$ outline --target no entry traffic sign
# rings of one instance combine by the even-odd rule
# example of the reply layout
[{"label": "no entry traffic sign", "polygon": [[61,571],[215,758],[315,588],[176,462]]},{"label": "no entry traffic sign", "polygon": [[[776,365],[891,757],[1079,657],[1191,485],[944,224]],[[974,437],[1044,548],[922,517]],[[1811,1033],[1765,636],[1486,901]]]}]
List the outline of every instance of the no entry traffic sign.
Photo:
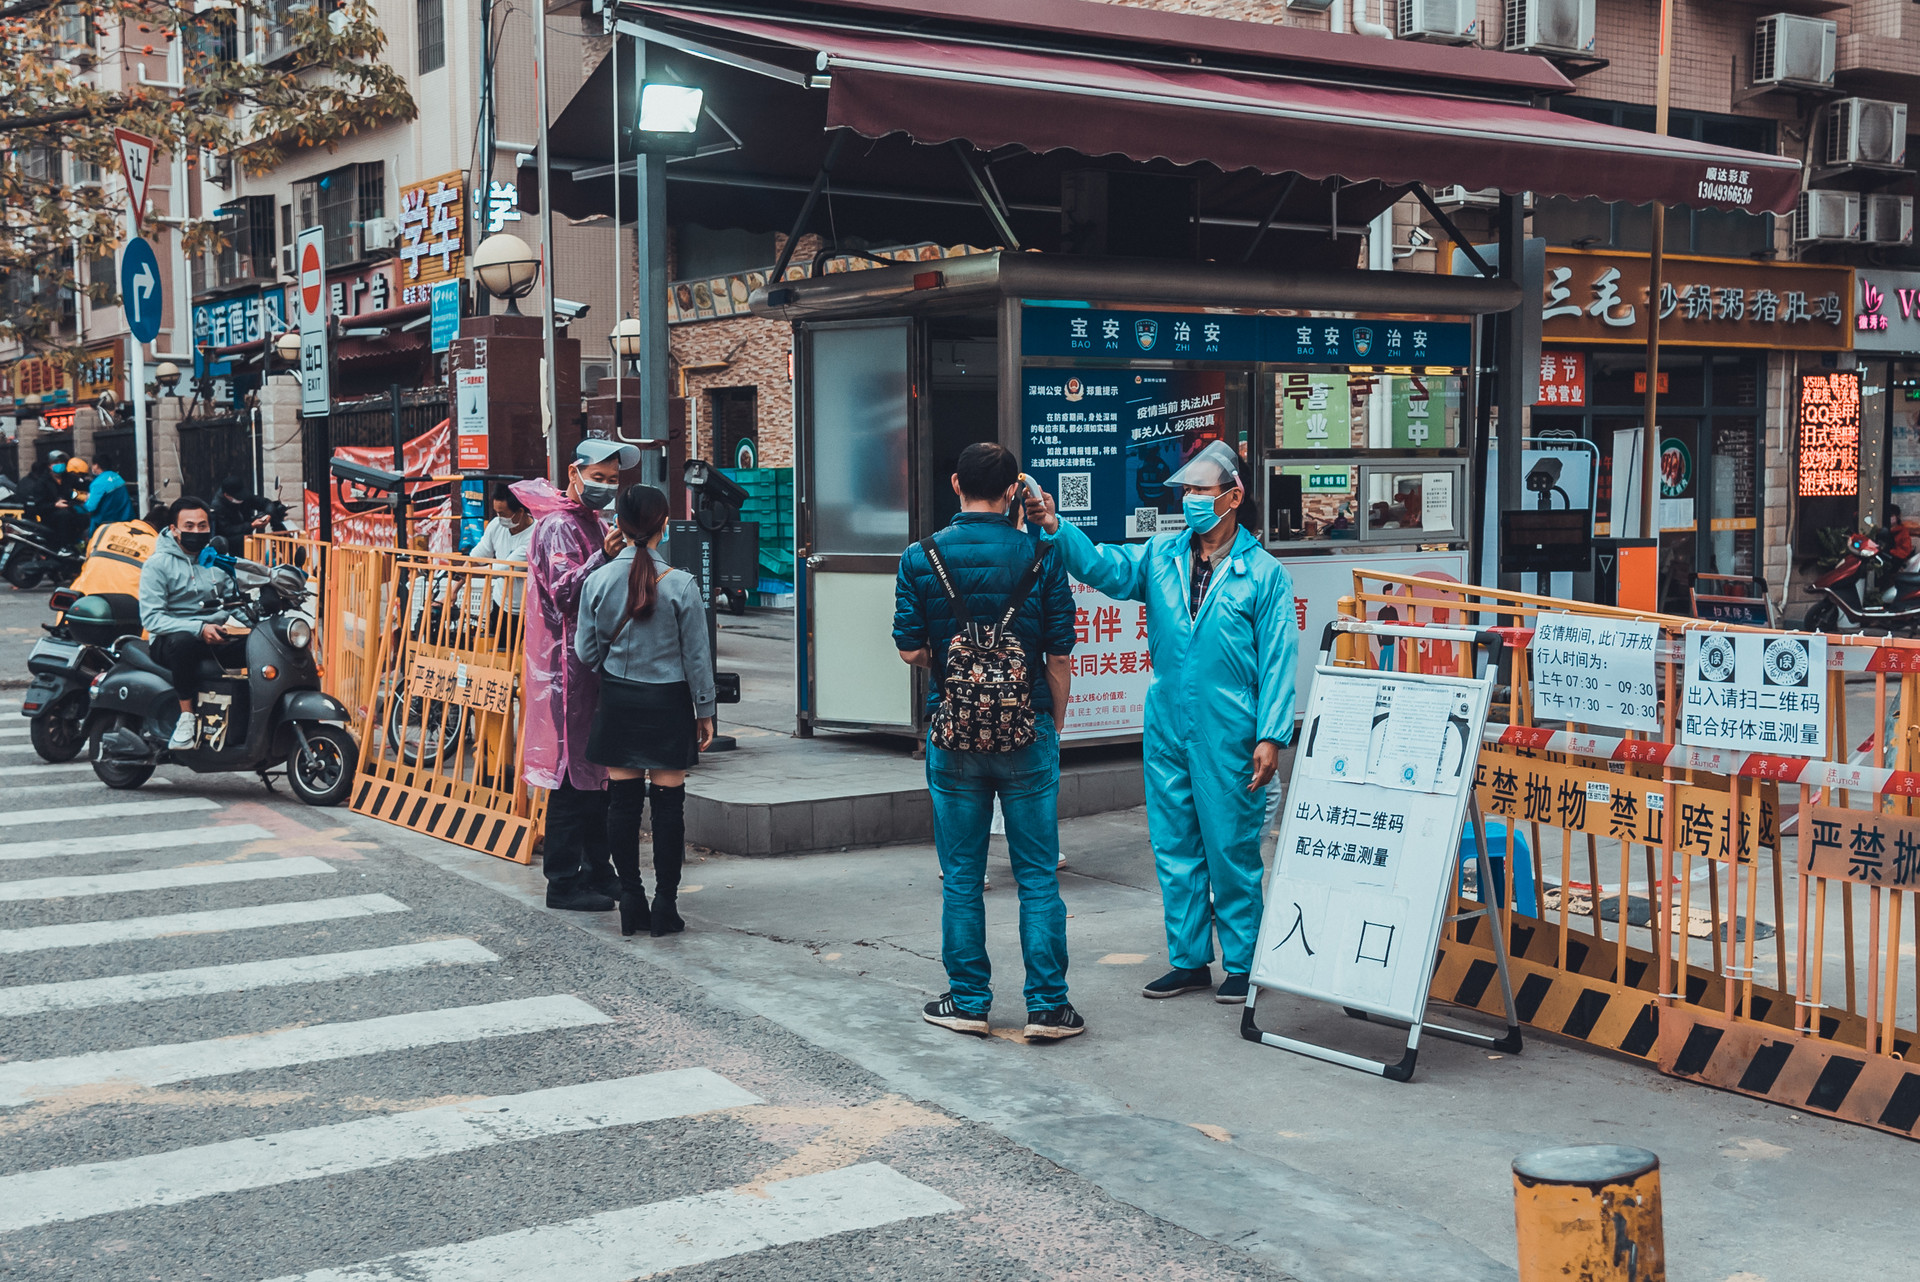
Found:
[{"label": "no entry traffic sign", "polygon": [[130,332],[139,343],[150,343],[157,337],[164,311],[164,299],[158,262],[150,244],[140,237],[135,237],[127,245],[122,256],[120,286],[123,308]]},{"label": "no entry traffic sign", "polygon": [[327,316],[325,278],[324,228],[315,227],[301,231],[296,244],[297,273],[296,308],[301,345],[302,416],[324,416],[330,412],[330,376],[327,343]]}]

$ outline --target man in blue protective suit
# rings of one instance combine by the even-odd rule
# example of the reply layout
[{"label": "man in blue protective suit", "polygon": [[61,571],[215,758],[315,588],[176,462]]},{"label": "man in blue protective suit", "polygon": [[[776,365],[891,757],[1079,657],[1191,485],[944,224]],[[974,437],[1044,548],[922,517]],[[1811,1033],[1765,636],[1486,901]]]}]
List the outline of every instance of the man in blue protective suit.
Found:
[{"label": "man in blue protective suit", "polygon": [[1144,602],[1153,675],[1145,706],[1144,763],[1149,832],[1162,892],[1171,972],[1143,988],[1146,998],[1167,998],[1212,987],[1212,931],[1218,929],[1225,975],[1214,997],[1222,1003],[1244,1002],[1262,913],[1261,839],[1279,748],[1293,736],[1297,642],[1291,576],[1236,520],[1245,492],[1232,448],[1216,440],[1197,452],[1165,483],[1182,487],[1187,530],[1138,544],[1095,545],[1079,528],[1059,522],[1051,494],[1031,496],[1027,514],[1056,545],[1072,575],[1111,598]]}]

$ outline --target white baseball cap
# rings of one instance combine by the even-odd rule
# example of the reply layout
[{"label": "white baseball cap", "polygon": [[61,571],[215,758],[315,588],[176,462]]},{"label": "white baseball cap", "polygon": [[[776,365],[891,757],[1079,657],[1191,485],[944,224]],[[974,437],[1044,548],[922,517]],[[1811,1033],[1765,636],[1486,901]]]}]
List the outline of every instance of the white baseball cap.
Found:
[{"label": "white baseball cap", "polygon": [[634,468],[640,463],[641,454],[638,446],[602,437],[586,437],[581,440],[574,452],[574,462],[583,465],[595,464],[617,457],[618,466],[623,470]]}]

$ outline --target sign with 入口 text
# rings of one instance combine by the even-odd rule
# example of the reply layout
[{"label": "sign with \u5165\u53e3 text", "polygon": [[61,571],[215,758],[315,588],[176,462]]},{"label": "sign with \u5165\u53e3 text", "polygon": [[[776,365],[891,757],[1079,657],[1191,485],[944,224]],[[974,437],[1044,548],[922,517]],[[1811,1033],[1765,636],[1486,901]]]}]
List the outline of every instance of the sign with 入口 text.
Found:
[{"label": "sign with \u5165\u53e3 text", "polygon": [[1920,818],[1816,804],[1802,811],[1799,843],[1803,871],[1806,875],[1896,890],[1920,890]]},{"label": "sign with \u5165\u53e3 text", "polygon": [[1747,752],[1806,757],[1824,757],[1827,745],[1826,636],[1816,633],[1729,633],[1690,628],[1685,635],[1683,702],[1680,715],[1681,742],[1689,746],[1733,749]]},{"label": "sign with \u5165\u53e3 text", "polygon": [[1856,371],[1837,371],[1801,375],[1799,402],[1800,431],[1798,493],[1803,497],[1852,496],[1858,493],[1861,416],[1860,378]]},{"label": "sign with \u5165\u53e3 text", "polygon": [[1660,729],[1656,659],[1659,630],[1658,624],[1545,612],[1539,615],[1529,648],[1534,720],[1596,725],[1655,732]]},{"label": "sign with \u5165\u53e3 text", "polygon": [[[1714,346],[1827,351],[1849,350],[1853,342],[1853,269],[1837,266],[1665,255],[1658,304],[1663,341]],[[1645,344],[1649,303],[1650,268],[1647,253],[1548,249],[1541,306],[1542,332],[1546,342]]]}]

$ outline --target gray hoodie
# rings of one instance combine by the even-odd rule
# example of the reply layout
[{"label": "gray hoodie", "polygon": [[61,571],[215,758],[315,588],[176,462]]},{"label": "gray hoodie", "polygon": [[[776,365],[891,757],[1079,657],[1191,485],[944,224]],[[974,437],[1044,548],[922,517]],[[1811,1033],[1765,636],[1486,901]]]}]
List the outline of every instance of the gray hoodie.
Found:
[{"label": "gray hoodie", "polygon": [[227,615],[218,603],[235,590],[235,578],[224,569],[198,564],[178,542],[171,527],[159,533],[154,549],[142,567],[138,599],[141,624],[153,637],[171,633],[197,633],[203,625],[220,620]]}]

